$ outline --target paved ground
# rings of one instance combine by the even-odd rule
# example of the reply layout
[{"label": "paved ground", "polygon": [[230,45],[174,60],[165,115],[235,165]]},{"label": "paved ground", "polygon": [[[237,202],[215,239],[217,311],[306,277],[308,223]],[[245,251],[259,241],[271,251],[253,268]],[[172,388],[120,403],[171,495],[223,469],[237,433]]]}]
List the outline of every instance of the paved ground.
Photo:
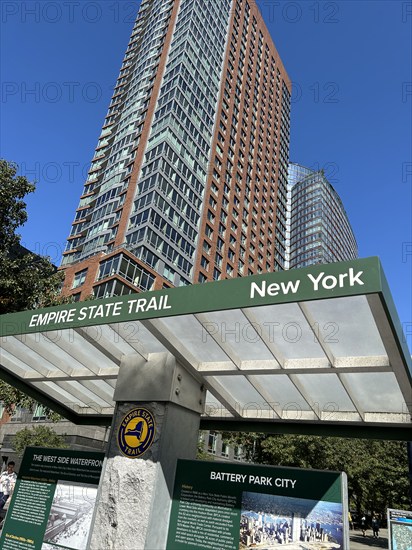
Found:
[{"label": "paved ground", "polygon": [[372,535],[372,530],[368,529],[365,536],[362,536],[362,532],[359,530],[350,530],[350,550],[362,550],[370,548],[381,548],[388,549],[388,533],[387,529],[381,529],[378,535],[380,535],[378,539],[374,539]]}]

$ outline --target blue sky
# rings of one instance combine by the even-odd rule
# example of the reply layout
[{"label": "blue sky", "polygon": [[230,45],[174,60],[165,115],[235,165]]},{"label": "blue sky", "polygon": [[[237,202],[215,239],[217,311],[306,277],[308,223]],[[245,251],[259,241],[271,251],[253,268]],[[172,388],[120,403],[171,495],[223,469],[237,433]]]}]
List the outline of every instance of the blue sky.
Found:
[{"label": "blue sky", "polygon": [[[260,0],[259,5],[294,86],[292,99],[291,160],[307,166],[323,168],[343,200],[358,241],[360,257],[379,256],[383,264],[405,332],[412,333],[412,246],[411,213],[412,161],[411,157],[412,95],[411,53],[412,1],[305,1]],[[23,244],[36,252],[49,255],[55,263],[59,262],[121,63],[139,2],[126,0],[88,1],[36,1],[17,2],[4,0],[1,4],[1,102],[0,153],[3,158],[16,161],[27,176],[38,181],[36,192],[28,200],[29,221],[21,231]]]}]

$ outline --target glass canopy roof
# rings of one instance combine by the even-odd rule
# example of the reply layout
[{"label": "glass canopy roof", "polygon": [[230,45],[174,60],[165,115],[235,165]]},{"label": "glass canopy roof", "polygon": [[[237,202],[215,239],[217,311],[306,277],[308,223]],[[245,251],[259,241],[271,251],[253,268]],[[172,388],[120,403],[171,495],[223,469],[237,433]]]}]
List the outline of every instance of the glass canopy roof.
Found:
[{"label": "glass canopy roof", "polygon": [[[213,420],[215,428],[230,429],[230,422],[252,422],[257,431],[261,425],[294,422],[317,424],[373,426],[407,428],[411,426],[412,390],[411,364],[378,258],[351,261],[175,289],[144,293],[1,316],[1,376],[77,423],[109,423],[115,407],[113,397],[122,357],[132,355],[149,359],[151,354],[168,351],[208,389],[203,419]],[[136,401],[145,401],[144,395],[136,395]]]}]

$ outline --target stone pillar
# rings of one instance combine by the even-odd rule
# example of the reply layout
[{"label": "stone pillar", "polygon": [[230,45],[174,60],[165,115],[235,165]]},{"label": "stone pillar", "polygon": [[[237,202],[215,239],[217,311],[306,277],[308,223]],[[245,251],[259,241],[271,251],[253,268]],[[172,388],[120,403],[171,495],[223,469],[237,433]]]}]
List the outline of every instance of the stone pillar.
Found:
[{"label": "stone pillar", "polygon": [[[138,354],[125,357],[121,365],[115,392],[116,408],[97,503],[90,541],[90,550],[157,550],[166,549],[167,531],[172,498],[177,458],[193,459],[196,455],[200,417],[205,402],[205,390],[195,378],[176,362],[174,357],[167,353],[151,354],[147,362]],[[151,418],[154,418],[154,436],[150,444],[150,430]],[[142,449],[144,453],[135,458],[128,458],[127,453],[139,453]],[[131,442],[131,446],[124,447],[125,442]]]}]

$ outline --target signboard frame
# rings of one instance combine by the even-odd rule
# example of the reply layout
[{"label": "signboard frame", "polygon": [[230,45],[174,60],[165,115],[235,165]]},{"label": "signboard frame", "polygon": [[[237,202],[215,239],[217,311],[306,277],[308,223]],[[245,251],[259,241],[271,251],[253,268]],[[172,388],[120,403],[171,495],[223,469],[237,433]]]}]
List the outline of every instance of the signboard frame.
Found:
[{"label": "signboard frame", "polygon": [[214,549],[218,543],[221,550],[245,550],[264,542],[264,547],[276,542],[282,543],[304,541],[306,545],[316,541],[331,542],[330,548],[339,548],[349,550],[349,534],[346,473],[338,472],[224,462],[178,460],[177,465],[167,543],[168,550],[189,550]]},{"label": "signboard frame", "polygon": [[[104,452],[79,451],[38,447],[26,447],[7,514],[4,521],[0,537],[0,547],[5,550],[53,550],[68,548],[75,550],[84,550],[87,546],[91,533],[99,486],[105,458]],[[81,536],[72,533],[81,523]],[[69,541],[70,547],[62,544],[64,540]]]},{"label": "signboard frame", "polygon": [[388,540],[389,550],[399,550],[404,547],[398,547],[397,542],[405,537],[405,540],[412,541],[412,511],[392,509],[387,509]]}]

